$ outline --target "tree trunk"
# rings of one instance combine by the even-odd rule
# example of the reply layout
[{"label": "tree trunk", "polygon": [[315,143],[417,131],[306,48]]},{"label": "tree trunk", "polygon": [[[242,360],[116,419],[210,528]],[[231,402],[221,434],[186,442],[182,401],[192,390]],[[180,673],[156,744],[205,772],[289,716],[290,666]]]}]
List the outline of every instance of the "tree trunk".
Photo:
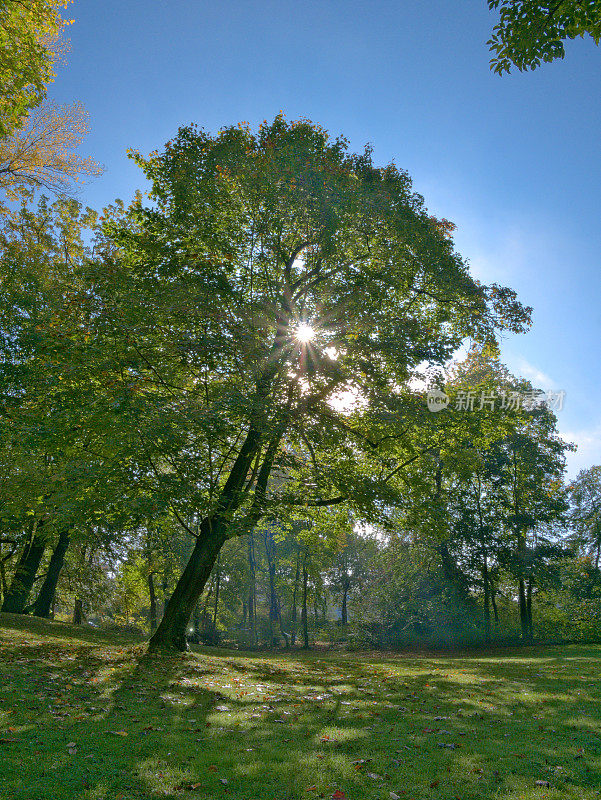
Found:
[{"label": "tree trunk", "polygon": [[521,632],[522,641],[526,642],[530,641],[530,633],[528,609],[527,605],[526,588],[524,576],[526,556],[526,544],[523,531],[518,529],[518,555],[519,577],[519,609]]},{"label": "tree trunk", "polygon": [[533,638],[533,626],[532,603],[532,596],[533,582],[531,576],[528,581],[527,588],[527,597],[526,602],[528,622],[528,632],[530,640],[534,639]]},{"label": "tree trunk", "polygon": [[83,605],[82,600],[76,599],[74,604],[73,617],[72,621],[74,625],[80,625],[84,622]]},{"label": "tree trunk", "polygon": [[66,553],[70,543],[70,530],[64,530],[60,533],[58,542],[52,554],[49,564],[47,573],[33,608],[33,614],[39,617],[48,618],[50,617],[58,582],[63,565]]},{"label": "tree trunk", "polygon": [[214,518],[204,520],[189,560],[166,606],[164,615],[149,643],[149,650],[154,651],[160,649],[173,649],[183,651],[187,650],[186,631],[190,617],[196,604],[204,589],[218,555],[226,539],[224,534],[225,524],[220,520]]},{"label": "tree trunk", "polygon": [[1,597],[3,600],[7,592],[8,587],[7,586],[5,564],[4,557],[0,557],[0,587]]},{"label": "tree trunk", "polygon": [[529,629],[529,625],[527,603],[525,581],[521,576],[519,579],[519,609],[521,632],[522,641],[526,642],[530,640]]},{"label": "tree trunk", "polygon": [[202,627],[201,622],[201,615],[200,600],[195,605],[193,611],[192,617],[193,621],[193,631],[194,641],[198,644],[201,640],[201,631]]},{"label": "tree trunk", "polygon": [[150,627],[151,633],[155,631],[157,627],[157,604],[154,580],[154,572],[150,572],[148,575],[148,585],[150,604]]},{"label": "tree trunk", "polygon": [[482,578],[483,576],[484,600],[484,616],[485,638],[485,643],[490,644],[491,640],[491,626],[490,603],[490,587],[487,557],[486,552],[484,556]]},{"label": "tree trunk", "polygon": [[493,610],[495,625],[495,631],[498,632],[499,621],[499,617],[498,610],[496,602],[496,592],[493,586],[491,586],[491,602]]},{"label": "tree trunk", "polygon": [[248,610],[248,618],[251,637],[251,643],[254,647],[256,643],[256,570],[254,552],[254,539],[252,530],[249,535],[248,546],[249,572]]},{"label": "tree trunk", "polygon": [[[161,648],[181,650],[187,650],[186,630],[192,611],[205,586],[218,555],[226,539],[232,512],[239,508],[244,499],[243,488],[253,461],[261,446],[262,433],[253,421],[221,492],[214,515],[203,520],[188,562],[172,594],[159,627],[149,642],[149,650],[154,651]],[[281,438],[289,419],[284,417],[270,440],[257,475],[252,506],[246,517],[245,530],[239,529],[239,533],[249,532],[262,516],[269,477]],[[263,376],[257,386],[257,397],[264,399],[277,369],[272,366],[269,373]]]},{"label": "tree trunk", "polygon": [[1,611],[12,613],[23,613],[45,550],[46,545],[45,538],[39,533],[44,522],[32,523],[32,528],[25,547],[17,565],[10,587],[5,595]]},{"label": "tree trunk", "polygon": [[342,606],[341,611],[341,623],[343,626],[347,626],[348,622],[347,599],[348,597],[348,592],[350,587],[350,583],[348,579],[345,579],[343,586]]},{"label": "tree trunk", "polygon": [[303,588],[301,614],[301,622],[303,634],[303,645],[304,649],[309,649],[308,617],[307,591],[308,587],[308,575],[306,563],[306,554],[305,556],[303,566]]},{"label": "tree trunk", "polygon": [[297,551],[296,568],[292,600],[291,617],[291,647],[294,647],[296,642],[297,618],[297,603],[298,589],[300,578],[300,550]]},{"label": "tree trunk", "polygon": [[276,590],[276,573],[275,546],[272,529],[269,524],[265,529],[264,537],[265,541],[265,549],[268,566],[269,588],[269,615],[271,647],[278,647],[280,642],[275,632],[275,628],[279,619],[279,607]]},{"label": "tree trunk", "polygon": [[220,580],[221,574],[219,566],[219,553],[216,560],[217,568],[216,576],[215,597],[214,603],[213,622],[213,626],[216,627],[217,616],[219,599],[220,587]]}]

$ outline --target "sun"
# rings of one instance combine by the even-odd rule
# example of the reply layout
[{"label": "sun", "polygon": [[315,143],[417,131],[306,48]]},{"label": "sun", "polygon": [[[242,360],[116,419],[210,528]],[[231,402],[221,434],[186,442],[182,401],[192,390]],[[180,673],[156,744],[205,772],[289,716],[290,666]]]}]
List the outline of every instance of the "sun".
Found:
[{"label": "sun", "polygon": [[315,336],[315,331],[312,326],[306,323],[299,323],[295,331],[294,335],[297,341],[303,344],[310,342]]}]

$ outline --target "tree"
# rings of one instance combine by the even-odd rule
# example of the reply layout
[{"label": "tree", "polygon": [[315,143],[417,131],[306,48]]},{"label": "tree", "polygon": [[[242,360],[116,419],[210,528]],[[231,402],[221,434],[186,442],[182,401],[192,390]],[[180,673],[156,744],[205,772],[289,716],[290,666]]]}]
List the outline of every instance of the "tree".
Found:
[{"label": "tree", "polygon": [[[223,544],[230,536],[247,534],[263,516],[296,506],[318,506],[347,502],[362,516],[380,517],[383,497],[391,498],[405,460],[419,458],[419,448],[409,455],[402,441],[407,405],[401,391],[419,362],[446,360],[466,335],[491,340],[497,327],[521,330],[530,316],[508,289],[481,286],[471,278],[449,239],[424,208],[422,198],[412,192],[408,175],[395,167],[375,168],[369,152],[351,156],[343,139],[331,140],[324,130],[304,120],[288,123],[280,116],[254,133],[246,126],[225,128],[216,137],[194,127],[182,128],[161,154],[134,156],[153,185],[154,208],[135,203],[125,218],[106,224],[104,251],[90,268],[96,336],[113,362],[110,379],[122,429],[137,437],[135,456],[154,496],[192,535],[195,547],[150,646],[184,648],[186,625]],[[332,406],[331,399],[342,390],[360,395],[360,408],[351,416]],[[396,434],[387,436],[371,412],[385,405],[398,415]]]},{"label": "tree", "polygon": [[0,139],[10,135],[21,123],[24,116],[44,99],[47,86],[54,78],[53,68],[60,55],[62,48],[60,38],[62,31],[69,22],[61,18],[61,10],[68,6],[72,0],[0,0]]},{"label": "tree", "polygon": [[358,590],[366,575],[368,562],[374,556],[376,548],[373,537],[365,532],[361,533],[353,528],[353,521],[345,515],[345,519],[339,521],[341,529],[336,539],[336,549],[333,563],[328,572],[328,582],[330,590],[336,593],[336,600],[340,605],[340,624],[345,627],[348,623],[348,609],[349,601]]},{"label": "tree", "polygon": [[570,519],[575,531],[575,544],[584,549],[587,554],[594,556],[595,569],[599,569],[601,554],[601,466],[596,465],[580,472],[569,488],[571,507]]},{"label": "tree", "polygon": [[500,21],[493,29],[493,35],[488,44],[494,56],[491,60],[491,69],[498,74],[509,73],[513,65],[523,71],[536,69],[543,62],[550,62],[565,55],[564,40],[589,35],[597,45],[601,37],[601,0],[548,0],[544,2],[537,0],[488,0],[489,9],[500,11]]},{"label": "tree", "polygon": [[44,188],[57,193],[65,193],[82,178],[98,175],[102,170],[92,159],[79,157],[74,151],[88,131],[85,112],[80,104],[75,103],[70,106],[56,107],[50,104],[44,104],[30,113],[21,126],[0,140],[0,190],[11,200],[27,194],[27,190]]}]

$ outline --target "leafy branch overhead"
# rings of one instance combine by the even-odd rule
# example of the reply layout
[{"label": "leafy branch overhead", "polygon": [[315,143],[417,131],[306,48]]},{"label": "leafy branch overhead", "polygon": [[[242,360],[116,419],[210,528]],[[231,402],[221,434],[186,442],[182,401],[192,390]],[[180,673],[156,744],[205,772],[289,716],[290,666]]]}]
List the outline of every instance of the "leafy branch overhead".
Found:
[{"label": "leafy branch overhead", "polygon": [[509,73],[514,66],[521,71],[534,70],[542,64],[565,56],[565,40],[588,36],[598,45],[601,37],[601,2],[597,0],[550,0],[544,3],[537,0],[488,0],[489,9],[499,12],[500,18],[488,43],[493,56],[491,60],[491,69],[498,74]]}]

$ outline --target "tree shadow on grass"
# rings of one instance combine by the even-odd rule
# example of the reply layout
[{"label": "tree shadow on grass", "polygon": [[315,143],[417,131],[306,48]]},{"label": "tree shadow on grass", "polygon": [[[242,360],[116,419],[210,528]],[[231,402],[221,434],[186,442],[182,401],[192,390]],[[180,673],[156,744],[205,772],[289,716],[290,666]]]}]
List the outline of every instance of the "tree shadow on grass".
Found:
[{"label": "tree shadow on grass", "polygon": [[532,674],[542,665],[523,652],[514,657],[388,658],[367,662],[359,655],[338,660],[309,654],[203,653],[183,656],[144,656],[134,661],[126,647],[93,650],[71,649],[72,663],[61,665],[64,697],[74,705],[65,719],[41,714],[38,728],[20,707],[13,721],[22,722],[18,745],[11,744],[11,771],[0,795],[11,800],[158,800],[159,796],[195,800],[295,800],[332,795],[341,789],[350,800],[383,800],[393,792],[404,798],[435,800],[539,797],[536,780],[550,781],[547,798],[593,798],[601,769],[586,722],[594,723],[590,681],[598,692],[594,656],[585,664],[578,648],[560,662],[555,653],[547,662],[563,672],[555,686]]},{"label": "tree shadow on grass", "polygon": [[125,646],[145,643],[145,638],[131,633],[116,631],[105,631],[101,628],[93,628],[85,625],[79,626],[21,614],[11,614],[0,611],[0,629],[12,630],[19,633],[19,638],[26,638],[27,634],[66,640],[75,640],[89,643],[95,646],[102,644],[113,646]]},{"label": "tree shadow on grass", "polygon": [[[49,684],[53,694],[45,693],[50,702],[33,707],[32,700],[39,697],[40,685],[20,686],[24,700],[11,716],[14,741],[7,741],[0,755],[7,757],[0,779],[0,796],[9,800],[114,800],[117,796],[127,800],[143,800],[157,796],[153,782],[159,784],[163,797],[167,786],[173,794],[191,776],[187,766],[191,751],[184,752],[181,744],[204,730],[206,713],[220,698],[209,691],[186,687],[187,657],[143,657],[133,662],[131,652],[103,653],[77,649],[59,683]],[[44,659],[44,648],[40,648],[34,661],[38,669]],[[55,674],[57,665],[47,661],[45,666]]]}]

